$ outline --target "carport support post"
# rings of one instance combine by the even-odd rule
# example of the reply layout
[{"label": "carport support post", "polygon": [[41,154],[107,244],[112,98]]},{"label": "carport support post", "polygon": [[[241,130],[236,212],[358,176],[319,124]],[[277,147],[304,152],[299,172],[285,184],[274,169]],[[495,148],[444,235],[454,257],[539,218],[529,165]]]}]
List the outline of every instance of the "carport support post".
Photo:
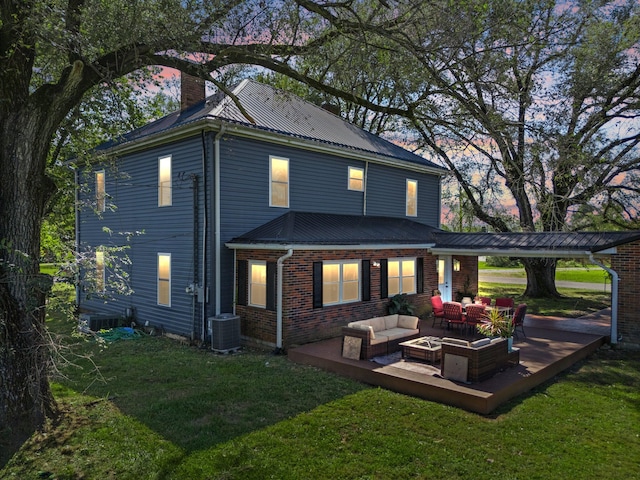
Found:
[{"label": "carport support post", "polygon": [[611,290],[611,296],[612,302],[610,342],[613,345],[617,344],[618,339],[617,330],[618,304],[618,289],[619,277],[617,272],[601,263],[594,258],[593,254],[589,252],[589,258],[591,262],[609,273],[612,277]]}]

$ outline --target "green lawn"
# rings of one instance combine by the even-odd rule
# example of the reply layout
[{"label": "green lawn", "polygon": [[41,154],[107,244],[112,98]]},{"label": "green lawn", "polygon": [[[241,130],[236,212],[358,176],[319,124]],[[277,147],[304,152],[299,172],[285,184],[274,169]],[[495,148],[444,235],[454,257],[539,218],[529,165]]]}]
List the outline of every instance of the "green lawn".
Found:
[{"label": "green lawn", "polygon": [[562,375],[501,407],[494,415],[485,416],[367,386],[312,368],[294,364],[285,357],[255,351],[223,356],[161,338],[143,336],[137,339],[115,342],[104,347],[72,336],[73,322],[59,318],[49,321],[50,329],[65,336],[66,357],[75,363],[62,368],[66,378],[56,378],[55,393],[65,412],[61,423],[33,437],[0,473],[0,478],[48,479],[377,479],[424,478],[483,479],[636,478],[640,455],[640,409],[640,352],[603,349]]}]

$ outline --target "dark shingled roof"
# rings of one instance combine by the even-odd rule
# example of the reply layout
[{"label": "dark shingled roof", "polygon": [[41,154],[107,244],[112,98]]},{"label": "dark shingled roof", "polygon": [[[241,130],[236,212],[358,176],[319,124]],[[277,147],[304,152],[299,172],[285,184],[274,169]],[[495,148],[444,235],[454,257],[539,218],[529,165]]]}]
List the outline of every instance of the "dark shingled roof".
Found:
[{"label": "dark shingled roof", "polygon": [[343,246],[374,245],[421,245],[438,250],[443,250],[468,254],[475,252],[481,255],[483,251],[501,251],[510,256],[533,254],[537,252],[553,253],[597,252],[623,244],[640,240],[640,231],[618,232],[571,232],[515,233],[462,233],[448,232],[404,218],[398,218],[374,216],[344,215],[290,211],[228,242],[229,246],[248,245],[272,245],[276,246],[297,245],[328,245]]},{"label": "dark shingled roof", "polygon": [[436,228],[406,219],[398,218],[371,216],[342,215],[300,212],[289,212],[257,228],[228,242],[230,244],[327,245],[397,245],[434,244],[434,232],[441,231]]},{"label": "dark shingled roof", "polygon": [[223,93],[218,93],[195,105],[182,111],[173,113],[110,142],[101,145],[98,149],[101,150],[123,146],[157,135],[163,134],[183,128],[200,121],[220,121],[257,131],[270,132],[291,137],[312,143],[316,143],[359,152],[364,152],[385,157],[409,162],[445,173],[446,169],[397,145],[357,127],[325,109],[304,100],[290,93],[250,80],[244,80],[231,91],[255,123],[250,123],[230,97]]}]

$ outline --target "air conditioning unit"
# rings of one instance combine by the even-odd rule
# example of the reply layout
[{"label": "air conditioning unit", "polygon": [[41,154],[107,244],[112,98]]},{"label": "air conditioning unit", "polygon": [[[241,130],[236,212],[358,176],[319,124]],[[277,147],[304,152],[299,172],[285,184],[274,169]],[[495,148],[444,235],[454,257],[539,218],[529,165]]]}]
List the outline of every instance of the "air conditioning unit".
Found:
[{"label": "air conditioning unit", "polygon": [[121,320],[121,316],[117,314],[100,313],[83,313],[79,315],[79,329],[82,330],[98,331],[102,329],[108,329],[118,327]]},{"label": "air conditioning unit", "polygon": [[209,317],[208,321],[209,325],[209,331],[211,338],[211,347],[213,351],[220,353],[228,353],[240,349],[240,317],[229,313],[224,313],[213,317]]}]

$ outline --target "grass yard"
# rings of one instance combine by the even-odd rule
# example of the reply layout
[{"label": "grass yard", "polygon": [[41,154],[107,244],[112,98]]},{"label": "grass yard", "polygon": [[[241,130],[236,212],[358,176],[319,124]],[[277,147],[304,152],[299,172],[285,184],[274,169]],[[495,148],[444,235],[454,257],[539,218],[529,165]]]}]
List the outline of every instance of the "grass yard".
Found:
[{"label": "grass yard", "polygon": [[525,285],[490,283],[480,283],[478,295],[490,297],[494,299],[498,297],[513,297],[516,303],[526,303],[528,307],[527,314],[531,314],[574,318],[599,311],[611,306],[610,293],[594,291],[588,289],[558,288],[561,298],[548,299],[526,298],[522,296],[525,290]]},{"label": "grass yard", "polygon": [[293,364],[284,357],[253,351],[224,356],[180,344],[167,339],[147,336],[101,345],[71,336],[75,324],[60,317],[49,322],[50,330],[62,334],[69,349],[65,355],[75,363],[61,368],[66,377],[55,379],[54,392],[65,412],[60,423],[33,437],[0,472],[0,478],[15,479],[379,479],[422,478],[478,479],[638,478],[637,467],[640,461],[640,352],[602,349],[566,373],[503,406],[489,417],[363,385],[314,368]]}]

